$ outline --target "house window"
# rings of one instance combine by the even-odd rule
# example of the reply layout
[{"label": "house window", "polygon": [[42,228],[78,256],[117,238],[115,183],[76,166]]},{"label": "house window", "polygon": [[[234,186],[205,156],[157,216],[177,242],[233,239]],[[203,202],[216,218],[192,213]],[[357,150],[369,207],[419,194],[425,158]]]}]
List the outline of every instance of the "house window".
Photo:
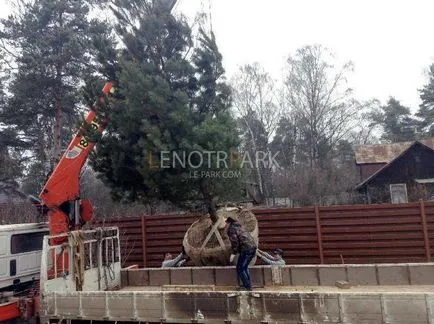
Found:
[{"label": "house window", "polygon": [[390,188],[391,202],[394,204],[403,203],[407,203],[408,201],[406,185],[405,183],[400,183],[402,184],[390,184]]}]

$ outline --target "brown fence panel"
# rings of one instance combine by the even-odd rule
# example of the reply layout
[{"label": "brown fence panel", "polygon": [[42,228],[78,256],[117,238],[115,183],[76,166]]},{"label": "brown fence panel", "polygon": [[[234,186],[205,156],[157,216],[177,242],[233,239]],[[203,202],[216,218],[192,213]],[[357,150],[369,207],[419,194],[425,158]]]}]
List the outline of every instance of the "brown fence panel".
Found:
[{"label": "brown fence panel", "polygon": [[174,257],[178,255],[181,252],[184,235],[187,230],[194,221],[198,219],[198,215],[190,214],[167,214],[163,215],[146,215],[146,240],[147,244],[146,249],[147,254],[146,257],[146,262],[148,267],[159,267],[163,259],[165,253],[172,253]]},{"label": "brown fence panel", "polygon": [[123,265],[128,266],[134,264],[144,265],[143,260],[143,253],[142,255],[143,246],[141,224],[141,217],[127,217],[129,218],[107,220],[101,221],[97,221],[92,224],[93,227],[112,226],[117,226],[119,230],[121,245],[121,253],[122,257]]},{"label": "brown fence panel", "polygon": [[[434,256],[434,201],[404,204],[359,205],[301,208],[258,208],[252,209],[258,220],[260,249],[269,251],[276,247],[283,249],[285,259],[288,264],[312,264],[369,263],[422,262],[430,261]],[[184,235],[189,226],[198,218],[198,214],[171,214],[149,215],[141,217],[112,220],[99,225],[112,225],[120,228],[122,250],[124,265],[138,264],[142,266],[160,267],[165,252],[170,252],[175,256],[180,253]]]},{"label": "brown fence panel", "polygon": [[424,203],[426,219],[428,236],[430,251],[431,260],[434,260],[434,201],[426,201]]},{"label": "brown fence panel", "polygon": [[320,208],[320,218],[325,259],[325,263],[354,263],[419,262],[426,261],[423,231],[419,203],[392,205],[380,205],[338,206]]},{"label": "brown fence panel", "polygon": [[316,231],[316,225],[314,208],[292,208],[254,209],[253,211],[258,219],[259,233],[259,249],[269,251],[277,247],[281,248],[284,252],[285,261],[289,264],[311,264],[320,262],[320,257],[318,249],[318,243]]}]

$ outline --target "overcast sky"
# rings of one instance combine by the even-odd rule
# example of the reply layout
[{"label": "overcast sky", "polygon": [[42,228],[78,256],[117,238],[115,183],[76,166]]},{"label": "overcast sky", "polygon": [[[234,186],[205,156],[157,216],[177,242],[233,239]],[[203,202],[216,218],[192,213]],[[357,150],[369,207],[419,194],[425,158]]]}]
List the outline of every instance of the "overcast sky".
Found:
[{"label": "overcast sky", "polygon": [[[389,96],[394,96],[404,104],[411,107],[414,112],[420,103],[417,89],[427,82],[426,71],[429,65],[434,62],[433,20],[434,0],[414,0],[410,1],[392,0],[266,0],[211,0],[212,25],[221,51],[223,53],[225,66],[229,76],[235,72],[240,64],[257,61],[277,78],[282,75],[281,70],[287,56],[303,45],[317,43],[327,46],[343,61],[350,60],[355,63],[355,71],[351,82],[359,99],[375,97],[385,102]],[[175,9],[190,14],[203,6],[208,10],[209,0],[178,0],[180,2]]]},{"label": "overcast sky", "polygon": [[[343,61],[350,60],[355,63],[355,71],[351,80],[351,85],[359,99],[367,99],[375,97],[385,102],[389,96],[393,96],[416,111],[420,102],[417,90],[427,82],[426,71],[429,65],[434,62],[433,20],[434,6],[433,0],[307,0],[178,0],[175,11],[182,12],[191,17],[202,8],[208,10],[211,6],[212,26],[219,46],[224,58],[224,63],[228,77],[234,74],[240,65],[256,61],[260,63],[276,78],[281,77],[286,57],[303,45],[318,43],[327,46]],[[8,0],[0,0],[0,15],[4,16],[9,11]]]}]

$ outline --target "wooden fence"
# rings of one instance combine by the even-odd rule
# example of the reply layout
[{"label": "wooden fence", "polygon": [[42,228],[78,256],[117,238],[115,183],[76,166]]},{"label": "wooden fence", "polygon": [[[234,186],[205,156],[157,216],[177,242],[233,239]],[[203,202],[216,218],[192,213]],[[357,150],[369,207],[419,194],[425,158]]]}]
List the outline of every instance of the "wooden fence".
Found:
[{"label": "wooden fence", "polygon": [[[268,251],[278,247],[284,250],[284,258],[288,264],[392,263],[399,262],[422,262],[431,261],[434,238],[434,202],[421,202],[417,203],[401,204],[359,205],[335,206],[328,207],[253,209],[259,224],[259,233],[260,249]],[[161,214],[107,221],[106,225],[119,226],[121,235],[123,256],[125,265],[137,264],[149,267],[160,267],[164,253],[169,252],[176,254],[180,252],[184,234],[190,225],[197,219],[199,215],[185,214]]]}]

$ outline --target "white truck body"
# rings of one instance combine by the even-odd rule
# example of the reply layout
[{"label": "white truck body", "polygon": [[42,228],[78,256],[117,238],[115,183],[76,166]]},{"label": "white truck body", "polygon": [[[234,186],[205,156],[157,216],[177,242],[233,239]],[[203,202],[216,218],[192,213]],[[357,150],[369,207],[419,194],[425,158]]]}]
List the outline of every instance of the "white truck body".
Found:
[{"label": "white truck body", "polygon": [[0,289],[5,289],[14,285],[21,284],[33,281],[38,280],[39,276],[41,261],[43,236],[48,234],[48,228],[46,223],[30,223],[24,224],[0,225]]}]

